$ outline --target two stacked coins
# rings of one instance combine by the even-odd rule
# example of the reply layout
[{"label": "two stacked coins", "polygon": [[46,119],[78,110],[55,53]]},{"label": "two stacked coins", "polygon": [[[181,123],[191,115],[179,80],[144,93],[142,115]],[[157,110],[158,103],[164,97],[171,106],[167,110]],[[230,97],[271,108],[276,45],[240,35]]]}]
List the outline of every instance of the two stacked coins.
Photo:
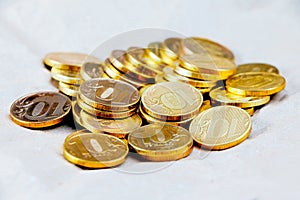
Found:
[{"label": "two stacked coins", "polygon": [[129,133],[141,126],[142,122],[141,118],[136,113],[140,97],[139,91],[131,85],[122,81],[104,78],[99,78],[97,79],[91,79],[81,84],[75,104],[78,117],[75,117],[75,121],[77,118],[77,123],[94,133],[101,132],[109,133],[123,139]]}]

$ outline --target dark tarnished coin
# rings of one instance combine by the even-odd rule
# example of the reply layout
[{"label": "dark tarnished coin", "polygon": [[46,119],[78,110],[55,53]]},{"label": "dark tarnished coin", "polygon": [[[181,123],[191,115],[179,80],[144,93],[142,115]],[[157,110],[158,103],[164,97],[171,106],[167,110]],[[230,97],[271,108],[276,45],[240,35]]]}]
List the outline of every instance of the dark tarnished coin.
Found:
[{"label": "dark tarnished coin", "polygon": [[131,85],[123,81],[101,78],[98,79],[92,79],[85,82],[80,86],[79,91],[79,97],[87,104],[93,107],[104,110],[111,111],[113,110],[126,111],[135,107],[140,100],[140,96],[139,92],[136,88]]},{"label": "dark tarnished coin", "polygon": [[22,97],[14,102],[11,106],[10,111],[10,115],[13,121],[17,124],[25,127],[34,128],[42,128],[51,126],[57,124],[62,121],[65,116],[70,112],[71,108],[71,102],[68,97],[58,93],[52,92],[41,92],[32,94]]},{"label": "dark tarnished coin", "polygon": [[133,148],[139,154],[145,158],[152,161],[164,161],[177,160],[184,157],[189,155],[191,153],[193,144],[193,140],[189,132],[185,129],[181,127],[168,124],[151,124],[149,125],[140,127],[133,132],[129,134],[128,138],[128,142]]}]

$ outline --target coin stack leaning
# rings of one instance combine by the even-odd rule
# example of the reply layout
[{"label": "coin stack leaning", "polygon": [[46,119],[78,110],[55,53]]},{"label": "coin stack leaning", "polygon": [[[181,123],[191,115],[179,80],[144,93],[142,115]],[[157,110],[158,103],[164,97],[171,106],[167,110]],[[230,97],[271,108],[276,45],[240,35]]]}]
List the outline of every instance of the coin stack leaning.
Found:
[{"label": "coin stack leaning", "polygon": [[[51,69],[51,76],[54,81],[55,86],[58,87],[59,91],[68,96],[72,97],[76,97],[78,92],[79,86],[83,80],[87,79],[88,75],[93,74],[91,73],[85,73],[86,69],[91,70],[92,67],[88,63],[92,63],[99,66],[101,64],[100,60],[95,57],[80,53],[55,52],[45,55],[44,62],[45,66]],[[85,68],[82,67],[85,62]],[[98,74],[92,73],[96,76]],[[96,72],[95,70],[92,72]]]},{"label": "coin stack leaning", "polygon": [[111,134],[120,138],[125,138],[128,133],[141,126],[142,120],[136,112],[139,104],[140,96],[139,91],[131,85],[123,81],[104,78],[100,78],[96,79],[91,79],[81,84],[79,90],[76,102],[75,102],[73,114],[76,116],[74,118],[78,124],[84,127],[94,133],[103,132]]}]

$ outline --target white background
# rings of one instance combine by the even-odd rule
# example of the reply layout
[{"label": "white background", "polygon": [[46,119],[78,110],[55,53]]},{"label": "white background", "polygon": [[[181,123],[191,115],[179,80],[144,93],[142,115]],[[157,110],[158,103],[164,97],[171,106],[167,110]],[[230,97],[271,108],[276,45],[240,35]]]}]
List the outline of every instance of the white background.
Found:
[{"label": "white background", "polygon": [[[300,0],[209,0],[205,1],[153,0],[149,1],[117,0],[104,1],[48,0],[0,0],[0,7],[0,141],[0,199],[114,199],[118,198],[129,199],[188,199],[300,199],[300,128],[299,124],[300,72]],[[234,51],[238,63],[253,62],[266,62],[277,66],[282,74],[287,80],[287,87],[253,117],[253,129],[250,138],[237,147],[223,151],[210,153],[205,159],[196,159],[201,150],[195,149],[191,158],[183,159],[156,172],[137,175],[121,172],[114,169],[98,170],[83,170],[67,162],[62,156],[62,145],[65,137],[73,131],[69,126],[63,126],[45,131],[35,131],[16,126],[9,118],[9,108],[11,103],[20,96],[37,91],[56,90],[49,82],[50,74],[42,65],[42,59],[46,53],[54,51],[70,51],[90,53],[100,44],[115,35],[130,30],[144,27],[170,29],[187,36],[198,36],[207,37],[220,42]],[[144,168],[142,162],[140,168]]]}]

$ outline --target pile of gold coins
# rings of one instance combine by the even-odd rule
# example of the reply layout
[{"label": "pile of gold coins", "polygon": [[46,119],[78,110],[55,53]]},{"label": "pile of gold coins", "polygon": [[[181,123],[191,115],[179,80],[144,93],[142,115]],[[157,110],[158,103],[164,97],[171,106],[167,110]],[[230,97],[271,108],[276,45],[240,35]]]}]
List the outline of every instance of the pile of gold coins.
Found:
[{"label": "pile of gold coins", "polygon": [[236,66],[233,54],[228,48],[212,40],[196,37],[188,38],[168,38],[161,42],[151,42],[146,48],[130,47],[126,50],[113,50],[106,60],[102,62],[96,57],[79,53],[67,53],[57,52],[46,55],[44,59],[45,66],[51,70],[52,80],[62,94],[50,92],[42,92],[28,95],[17,100],[11,105],[11,117],[13,121],[22,126],[33,128],[42,128],[60,123],[70,110],[79,130],[66,137],[63,148],[64,157],[70,162],[79,166],[90,168],[101,168],[112,167],[122,164],[131,150],[145,159],[152,161],[168,161],[181,159],[187,156],[192,152],[194,143],[206,150],[223,150],[234,146],[244,141],[250,135],[252,128],[251,117],[257,109],[269,102],[272,96],[285,88],[285,79],[279,75],[279,70],[274,66],[262,63],[250,63]]}]

